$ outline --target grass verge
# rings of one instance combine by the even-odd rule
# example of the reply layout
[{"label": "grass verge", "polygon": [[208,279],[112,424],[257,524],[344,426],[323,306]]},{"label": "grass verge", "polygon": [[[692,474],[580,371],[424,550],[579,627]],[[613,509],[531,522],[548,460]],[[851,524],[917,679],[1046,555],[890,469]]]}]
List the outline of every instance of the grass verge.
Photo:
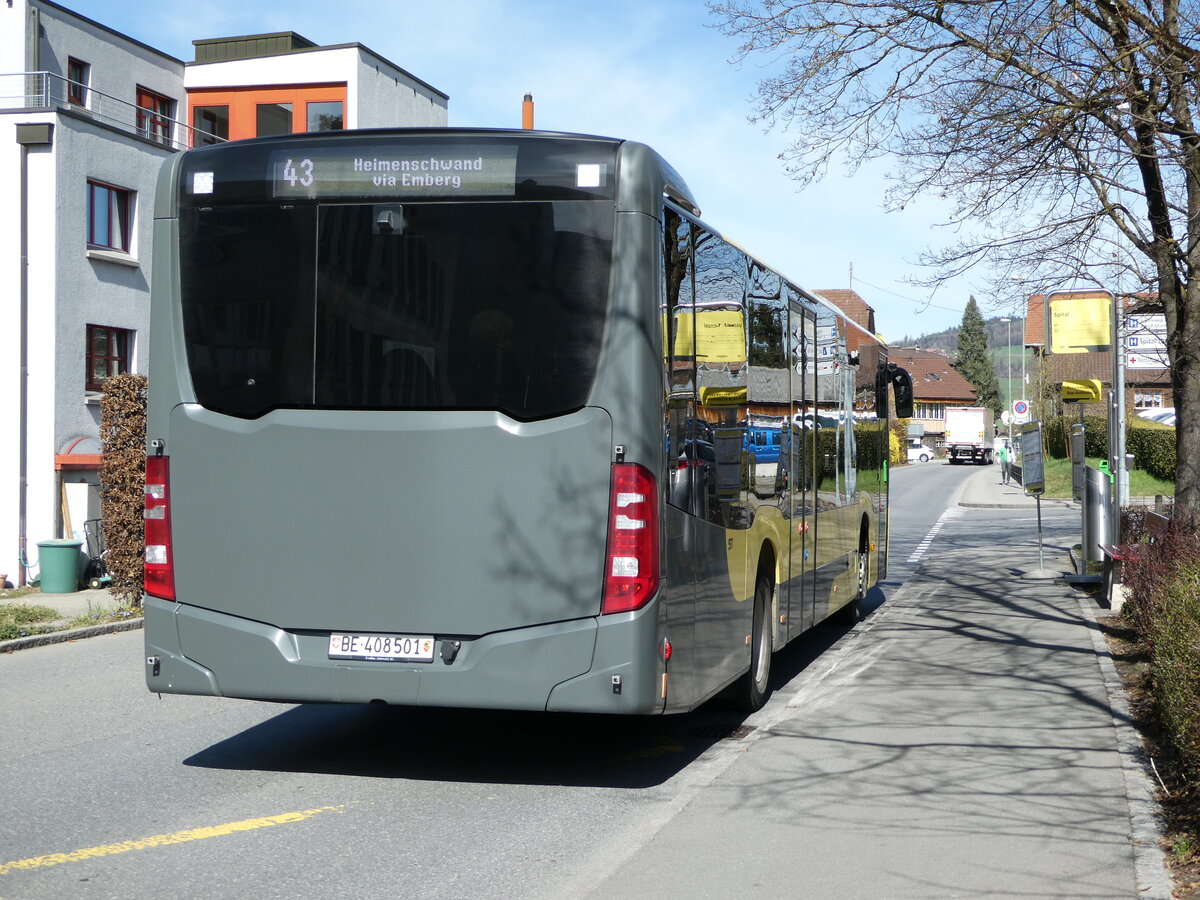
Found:
[{"label": "grass verge", "polygon": [[[1044,460],[1045,498],[1070,498],[1072,494],[1072,464],[1070,460],[1047,458]],[[1161,495],[1173,500],[1175,488],[1174,483],[1157,478],[1140,469],[1134,469],[1129,471],[1130,497],[1150,497]],[[1100,460],[1089,458],[1086,464],[1097,468]]]},{"label": "grass verge", "polygon": [[76,617],[64,617],[56,610],[37,603],[39,593],[36,589],[25,588],[0,591],[0,641],[113,622],[142,617],[142,609],[125,606],[108,609],[95,609]]}]

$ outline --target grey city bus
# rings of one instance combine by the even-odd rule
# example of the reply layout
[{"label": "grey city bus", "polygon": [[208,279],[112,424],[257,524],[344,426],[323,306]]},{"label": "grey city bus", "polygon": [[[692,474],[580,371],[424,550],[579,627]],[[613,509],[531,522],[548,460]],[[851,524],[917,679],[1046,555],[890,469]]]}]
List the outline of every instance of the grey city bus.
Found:
[{"label": "grey city bus", "polygon": [[[327,132],[238,142],[192,150],[167,161],[159,183],[155,225],[146,493],[145,639],[149,690],[291,702],[330,702],[646,714],[686,712],[730,686],[750,709],[764,703],[773,651],[830,615],[854,621],[862,595],[886,570],[889,384],[899,404],[912,401],[904,373],[888,366],[884,345],[821,298],[792,284],[705,225],[685,183],[651,148],[624,140],[551,133],[452,129]],[[781,432],[761,461],[747,430]]]}]

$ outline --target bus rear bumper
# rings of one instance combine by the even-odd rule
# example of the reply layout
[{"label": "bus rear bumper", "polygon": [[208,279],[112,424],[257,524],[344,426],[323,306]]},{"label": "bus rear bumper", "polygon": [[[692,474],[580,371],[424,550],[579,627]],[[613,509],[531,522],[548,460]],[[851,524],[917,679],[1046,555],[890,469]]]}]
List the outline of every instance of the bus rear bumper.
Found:
[{"label": "bus rear bumper", "polygon": [[208,695],[282,702],[383,703],[399,705],[632,713],[660,712],[656,673],[639,671],[633,659],[645,657],[644,646],[653,646],[657,630],[654,603],[643,612],[602,619],[592,618],[512,630],[461,641],[455,654],[441,652],[445,641],[438,636],[432,663],[329,660],[327,634],[291,632],[239,617],[147,596],[144,600],[147,687],[153,692]]}]

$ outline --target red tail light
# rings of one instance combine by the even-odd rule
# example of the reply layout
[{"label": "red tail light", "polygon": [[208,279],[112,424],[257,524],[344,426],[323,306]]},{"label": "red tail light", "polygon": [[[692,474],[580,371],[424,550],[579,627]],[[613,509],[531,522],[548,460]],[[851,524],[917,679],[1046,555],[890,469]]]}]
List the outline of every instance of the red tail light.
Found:
[{"label": "red tail light", "polygon": [[145,548],[144,587],[146,593],[159,598],[172,601],[176,600],[175,593],[170,517],[169,466],[168,457],[162,456],[147,457],[146,472],[144,521],[145,528],[144,541]]},{"label": "red tail light", "polygon": [[659,510],[655,477],[647,470],[636,464],[614,464],[605,568],[605,586],[602,607],[602,614],[632,611],[641,608],[653,597],[659,585]]}]

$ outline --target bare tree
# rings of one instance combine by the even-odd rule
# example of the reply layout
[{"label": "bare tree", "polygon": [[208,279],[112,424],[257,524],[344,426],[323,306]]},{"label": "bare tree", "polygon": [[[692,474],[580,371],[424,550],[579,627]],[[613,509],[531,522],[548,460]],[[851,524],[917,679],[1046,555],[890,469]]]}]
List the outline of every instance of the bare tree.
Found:
[{"label": "bare tree", "polygon": [[790,173],[803,183],[820,177],[831,161],[843,159],[853,166],[886,155],[901,163],[888,202],[898,208],[921,194],[948,197],[959,238],[951,247],[926,254],[933,284],[985,263],[999,292],[1011,294],[1015,275],[1030,292],[1073,276],[1116,289],[1157,291],[1164,306],[1178,422],[1176,499],[1180,512],[1200,513],[1200,141],[1196,128],[1200,105],[1200,4],[1195,0],[829,0],[727,0],[708,4],[726,33],[740,38],[742,55],[777,59],[779,70],[759,83],[756,118],[769,126],[784,124],[797,136],[784,156]]}]

